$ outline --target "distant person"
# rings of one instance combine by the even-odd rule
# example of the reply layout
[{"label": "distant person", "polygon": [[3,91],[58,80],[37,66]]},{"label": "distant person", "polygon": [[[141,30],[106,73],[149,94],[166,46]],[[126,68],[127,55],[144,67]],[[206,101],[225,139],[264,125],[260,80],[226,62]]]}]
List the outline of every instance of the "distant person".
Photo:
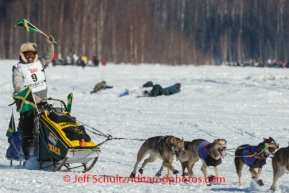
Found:
[{"label": "distant person", "polygon": [[222,60],[220,58],[217,62],[217,65],[221,65],[222,64]]},{"label": "distant person", "polygon": [[86,64],[82,59],[80,60],[82,68],[84,69],[86,65]]},{"label": "distant person", "polygon": [[263,60],[261,59],[259,59],[258,63],[258,67],[264,67],[263,64]]},{"label": "distant person", "polygon": [[87,66],[88,65],[89,66],[93,66],[93,64],[92,60],[88,60]]},{"label": "distant person", "polygon": [[270,58],[268,59],[266,65],[267,63],[267,67],[271,67],[272,61]]},{"label": "distant person", "polygon": [[73,64],[76,64],[77,66],[78,56],[75,54],[73,54]]},{"label": "distant person", "polygon": [[78,66],[82,66],[82,61],[79,57],[79,59],[77,59],[76,64]]},{"label": "distant person", "polygon": [[105,81],[101,81],[100,83],[96,84],[93,90],[92,92],[91,90],[91,94],[94,93],[98,92],[99,91],[102,89],[109,88],[113,88],[113,86],[107,86]]},{"label": "distant person", "polygon": [[62,60],[62,54],[60,52],[58,55],[58,59],[61,60]]},{"label": "distant person", "polygon": [[54,53],[53,57],[52,58],[52,62],[53,66],[56,66],[56,63],[58,59],[58,57],[57,53]]},{"label": "distant person", "polygon": [[178,93],[181,91],[181,84],[179,83],[177,83],[173,85],[168,87],[164,88],[158,84],[154,85],[151,91],[144,91],[144,94],[148,94],[148,95],[153,97],[157,96],[166,95],[170,95]]},{"label": "distant person", "polygon": [[81,59],[85,64],[86,66],[88,62],[88,60],[87,56],[83,55],[81,58]]},{"label": "distant person", "polygon": [[72,61],[71,62],[71,57],[68,55],[67,54],[65,61],[65,65],[70,65]]},{"label": "distant person", "polygon": [[93,55],[93,60],[92,60],[93,62],[93,66],[98,67],[99,63],[99,62],[98,58],[96,54]]}]

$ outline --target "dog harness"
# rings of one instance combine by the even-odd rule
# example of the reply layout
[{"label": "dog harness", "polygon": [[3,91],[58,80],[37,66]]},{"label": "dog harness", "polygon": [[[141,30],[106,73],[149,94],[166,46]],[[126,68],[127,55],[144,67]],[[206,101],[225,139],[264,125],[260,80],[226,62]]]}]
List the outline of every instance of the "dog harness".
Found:
[{"label": "dog harness", "polygon": [[159,143],[160,143],[159,150],[160,155],[163,157],[163,153],[161,147],[164,142],[166,146],[171,150],[171,149],[167,144],[165,141],[168,136],[164,136],[166,137],[162,136],[159,140],[158,144]]},{"label": "dog harness", "polygon": [[259,156],[258,155],[258,146],[247,146],[243,149],[242,150],[242,159],[248,166],[257,168],[260,167],[261,167],[266,164],[266,159],[262,158]]},{"label": "dog harness", "polygon": [[200,158],[204,160],[207,166],[216,166],[221,164],[222,162],[221,158],[217,160],[213,158],[210,154],[209,149],[210,143],[207,141],[203,141],[198,147],[198,153]]},{"label": "dog harness", "polygon": [[198,147],[198,151],[199,157],[203,159],[209,155],[209,153],[208,148],[210,143],[206,141],[203,141]]}]

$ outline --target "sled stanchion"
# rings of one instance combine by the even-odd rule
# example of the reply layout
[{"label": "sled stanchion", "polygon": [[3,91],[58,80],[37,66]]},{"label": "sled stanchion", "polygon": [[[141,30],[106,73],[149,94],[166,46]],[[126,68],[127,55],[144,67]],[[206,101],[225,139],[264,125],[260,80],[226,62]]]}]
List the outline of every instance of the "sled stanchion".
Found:
[{"label": "sled stanchion", "polygon": [[84,173],[92,169],[93,165],[94,166],[98,159],[98,157],[94,158],[94,159],[90,166],[83,171],[81,172]]},{"label": "sled stanchion", "polygon": [[59,171],[61,168],[66,162],[68,158],[69,157],[65,157],[61,163],[56,167],[54,168],[53,172]]}]

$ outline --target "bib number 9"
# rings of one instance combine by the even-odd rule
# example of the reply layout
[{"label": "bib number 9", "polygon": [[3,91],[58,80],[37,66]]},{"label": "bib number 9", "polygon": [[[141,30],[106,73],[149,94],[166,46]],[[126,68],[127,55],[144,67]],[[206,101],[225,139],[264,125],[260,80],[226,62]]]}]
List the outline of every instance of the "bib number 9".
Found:
[{"label": "bib number 9", "polygon": [[37,79],[37,75],[35,74],[31,74],[31,77],[34,83],[35,82],[39,79]]}]

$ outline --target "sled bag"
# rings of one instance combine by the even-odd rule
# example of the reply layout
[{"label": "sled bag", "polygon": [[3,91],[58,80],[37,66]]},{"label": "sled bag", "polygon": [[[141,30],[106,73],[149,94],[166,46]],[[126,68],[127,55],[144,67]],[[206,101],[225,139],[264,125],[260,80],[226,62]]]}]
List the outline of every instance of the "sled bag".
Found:
[{"label": "sled bag", "polygon": [[64,133],[65,133],[67,138],[71,140],[80,140],[84,139],[85,142],[89,142],[91,140],[89,135],[86,132],[84,126],[81,125],[77,127],[69,127],[62,129]]},{"label": "sled bag", "polygon": [[76,118],[74,117],[68,116],[70,115],[65,115],[65,114],[52,111],[52,112],[49,113],[48,117],[53,121],[56,123],[67,122],[72,123],[76,123]]},{"label": "sled bag", "polygon": [[6,158],[14,160],[24,160],[24,155],[22,149],[22,131],[17,131],[12,133],[12,137],[9,141],[10,144],[6,152]]}]

